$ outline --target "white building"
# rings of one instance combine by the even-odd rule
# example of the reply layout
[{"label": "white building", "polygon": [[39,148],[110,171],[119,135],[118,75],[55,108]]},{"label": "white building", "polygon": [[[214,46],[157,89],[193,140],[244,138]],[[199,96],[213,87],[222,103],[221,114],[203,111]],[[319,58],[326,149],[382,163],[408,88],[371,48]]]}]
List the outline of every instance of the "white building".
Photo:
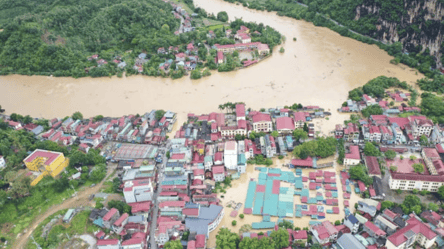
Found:
[{"label": "white building", "polygon": [[409,219],[406,221],[407,225],[405,227],[398,230],[387,238],[386,245],[387,249],[397,249],[412,248],[414,243],[417,242],[421,247],[426,248],[431,248],[435,242],[437,234],[430,229],[430,227],[425,224],[418,218],[415,215],[411,214]]},{"label": "white building", "polygon": [[429,175],[411,174],[407,174],[391,172],[389,179],[389,183],[390,189],[398,189],[412,191],[414,188],[420,191],[425,190],[432,192],[437,192],[440,186],[444,185],[444,177],[440,175]]},{"label": "white building", "polygon": [[132,180],[134,181],[129,181],[125,182],[123,191],[126,203],[140,202],[147,201],[152,201],[153,195],[153,190],[151,180]]},{"label": "white building", "polygon": [[120,249],[120,243],[119,239],[105,239],[101,240],[98,240],[96,245],[97,247],[97,249]]},{"label": "white building", "polygon": [[412,129],[412,135],[415,137],[423,135],[429,137],[432,131],[434,126],[432,121],[424,117],[412,116],[409,117],[411,127]]},{"label": "white building", "polygon": [[345,165],[347,169],[348,168],[351,166],[359,164],[361,160],[359,149],[359,147],[357,146],[350,146],[350,153],[346,153],[345,155],[344,162],[344,167]]},{"label": "white building", "polygon": [[256,132],[270,132],[273,130],[272,126],[272,122],[271,117],[269,114],[259,113],[255,115],[254,115],[252,119],[253,119],[253,130]]},{"label": "white building", "polygon": [[238,155],[237,154],[238,149],[237,146],[237,142],[235,141],[227,141],[226,143],[225,141],[224,154],[224,159],[225,167],[229,170],[237,170]]}]

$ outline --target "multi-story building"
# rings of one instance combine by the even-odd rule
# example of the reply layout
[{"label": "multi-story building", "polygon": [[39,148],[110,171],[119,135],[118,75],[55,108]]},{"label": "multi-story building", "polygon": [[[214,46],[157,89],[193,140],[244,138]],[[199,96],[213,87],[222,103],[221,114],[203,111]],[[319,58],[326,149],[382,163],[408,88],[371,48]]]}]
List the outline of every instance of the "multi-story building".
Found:
[{"label": "multi-story building", "polygon": [[214,181],[219,182],[224,181],[225,177],[225,168],[222,164],[221,166],[213,166],[212,169],[213,177]]},{"label": "multi-story building", "polygon": [[415,215],[411,214],[409,219],[406,221],[407,225],[397,231],[387,238],[386,245],[387,249],[400,249],[411,248],[416,241],[421,247],[427,248],[431,248],[435,242],[437,234],[432,231],[430,227],[425,224],[418,218]]},{"label": "multi-story building", "polygon": [[246,114],[245,108],[245,104],[236,104],[235,111],[236,109],[236,119],[237,121],[241,120],[245,120],[245,112]]},{"label": "multi-story building", "polygon": [[103,226],[108,229],[111,229],[111,226],[117,221],[120,216],[119,211],[115,208],[111,208],[103,218]]},{"label": "multi-story building", "polygon": [[369,141],[371,142],[375,142],[379,143],[381,140],[382,135],[380,130],[378,126],[370,126],[369,131]]},{"label": "multi-story building", "polygon": [[426,165],[431,175],[444,175],[444,166],[441,160],[441,158],[438,152],[435,148],[423,148],[421,154]]},{"label": "multi-story building", "polygon": [[409,117],[408,117],[412,131],[412,135],[415,137],[420,137],[418,136],[424,135],[428,137],[431,135],[432,130],[434,126],[433,121],[430,120],[423,116],[411,116]]},{"label": "multi-story building", "polygon": [[118,239],[101,239],[96,242],[97,249],[120,249],[120,240]]},{"label": "multi-story building", "polygon": [[294,118],[284,116],[282,117],[280,117],[276,118],[276,129],[279,133],[280,134],[288,134],[292,133],[295,128],[295,123],[293,119]]},{"label": "multi-story building", "polygon": [[394,172],[390,172],[389,183],[390,189],[398,189],[412,191],[414,188],[420,191],[424,190],[432,192],[437,192],[440,186],[444,185],[444,177],[441,175],[432,175],[410,174],[406,174]]},{"label": "multi-story building", "polygon": [[188,228],[190,232],[194,232],[199,235],[200,234],[205,235],[207,239],[210,233],[215,230],[221,221],[224,215],[224,210],[222,206],[214,205],[210,205],[207,207],[200,206],[197,217],[187,217],[185,220],[185,224],[186,228]]},{"label": "multi-story building", "polygon": [[367,232],[370,236],[376,238],[385,237],[386,235],[386,233],[373,223],[370,221],[368,221],[364,224],[363,229],[363,230]]},{"label": "multi-story building", "polygon": [[358,143],[359,141],[359,136],[360,134],[359,129],[357,125],[353,123],[348,123],[346,128],[344,128],[344,140],[349,142]]},{"label": "multi-story building", "polygon": [[147,179],[149,180],[134,180],[125,182],[123,190],[124,195],[126,203],[141,202],[148,201],[152,201],[153,195],[153,189],[151,180]]},{"label": "multi-story building", "polygon": [[346,216],[344,220],[344,225],[348,227],[352,233],[357,233],[359,229],[360,224],[359,222],[353,214],[349,214],[351,215]]},{"label": "multi-story building", "polygon": [[397,230],[398,226],[392,222],[385,218],[381,215],[378,215],[375,219],[375,224],[378,226],[389,235],[394,233]]},{"label": "multi-story building", "polygon": [[305,121],[306,123],[306,118],[308,113],[304,112],[294,112],[293,114],[294,120],[294,124],[295,128],[303,128]]},{"label": "multi-story building", "polygon": [[271,115],[263,113],[259,113],[255,115],[254,115],[252,119],[253,119],[253,130],[256,132],[270,132],[273,130],[272,125]]},{"label": "multi-story building", "polygon": [[53,177],[57,176],[69,163],[69,159],[64,157],[63,153],[44,150],[37,149],[27,157],[23,161],[28,169],[32,171],[40,172],[41,174],[35,179],[31,182],[31,186],[36,185],[44,176],[49,175]]},{"label": "multi-story building", "polygon": [[345,154],[344,162],[344,166],[347,168],[349,168],[351,166],[356,165],[360,163],[361,159],[359,148],[360,147],[356,146],[353,145],[349,147],[350,152]]},{"label": "multi-story building", "polygon": [[237,152],[238,152],[237,146],[237,142],[235,141],[227,141],[226,143],[225,141],[224,154],[224,159],[225,167],[229,170],[237,170],[238,156]]}]

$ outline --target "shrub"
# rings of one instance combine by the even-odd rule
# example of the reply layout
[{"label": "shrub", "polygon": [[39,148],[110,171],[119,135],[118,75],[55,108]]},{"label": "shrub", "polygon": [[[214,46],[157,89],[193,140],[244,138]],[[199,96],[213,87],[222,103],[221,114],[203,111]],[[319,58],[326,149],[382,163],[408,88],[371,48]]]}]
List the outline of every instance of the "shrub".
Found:
[{"label": "shrub", "polygon": [[238,221],[234,220],[232,222],[232,226],[236,226],[237,222]]},{"label": "shrub", "polygon": [[295,37],[294,36],[293,41],[297,41],[297,38]]},{"label": "shrub", "polygon": [[279,51],[280,53],[284,53],[285,51],[285,50],[282,46]]},{"label": "shrub", "polygon": [[244,214],[240,214],[239,216],[242,220],[244,218]]}]

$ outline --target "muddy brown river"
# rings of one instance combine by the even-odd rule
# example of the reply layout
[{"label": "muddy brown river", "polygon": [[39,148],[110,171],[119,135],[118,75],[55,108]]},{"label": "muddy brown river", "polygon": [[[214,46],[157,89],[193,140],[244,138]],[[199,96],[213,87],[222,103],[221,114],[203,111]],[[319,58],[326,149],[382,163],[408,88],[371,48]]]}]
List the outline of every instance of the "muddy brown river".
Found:
[{"label": "muddy brown river", "polygon": [[[22,76],[18,75],[0,76],[0,104],[9,114],[14,112],[43,118],[63,117],[79,110],[86,116],[98,115],[117,116],[125,114],[143,113],[154,108],[170,109],[178,113],[181,120],[188,112],[205,113],[216,111],[219,104],[227,102],[243,101],[251,108],[271,107],[288,105],[296,102],[305,105],[318,105],[327,109],[335,110],[346,98],[348,91],[365,83],[369,80],[380,75],[394,76],[411,84],[422,76],[404,66],[396,66],[389,63],[391,57],[384,51],[373,45],[368,45],[339,35],[325,28],[318,27],[306,22],[278,16],[272,12],[263,12],[251,10],[219,0],[194,0],[196,5],[204,8],[209,12],[226,11],[232,20],[236,17],[248,21],[261,22],[275,28],[288,38],[284,45],[285,53],[281,54],[276,49],[270,58],[246,69],[225,73],[212,72],[212,76],[194,81],[186,77],[176,80],[141,76],[102,78],[83,78],[79,79],[38,76]],[[334,123],[339,122],[348,115],[339,115],[335,113],[324,126],[333,127]],[[298,38],[295,43],[293,37]]]}]

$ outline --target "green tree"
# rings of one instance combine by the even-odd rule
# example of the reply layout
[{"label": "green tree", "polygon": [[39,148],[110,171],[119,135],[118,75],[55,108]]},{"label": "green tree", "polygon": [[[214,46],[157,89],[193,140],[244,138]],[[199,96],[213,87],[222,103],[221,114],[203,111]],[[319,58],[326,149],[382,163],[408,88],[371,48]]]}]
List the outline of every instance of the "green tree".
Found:
[{"label": "green tree", "polygon": [[335,222],[335,226],[339,226],[341,223],[341,221],[337,220]]},{"label": "green tree", "polygon": [[236,226],[237,222],[238,221],[234,220],[232,222],[232,226]]},{"label": "green tree", "polygon": [[378,105],[370,105],[362,110],[361,112],[363,116],[368,118],[369,117],[372,115],[379,115],[383,114],[383,109]]},{"label": "green tree", "polygon": [[387,208],[390,209],[393,207],[394,207],[394,203],[390,201],[385,201],[381,202],[381,210],[383,210]]},{"label": "green tree", "polygon": [[299,129],[295,129],[293,132],[293,135],[296,141],[303,140],[304,140],[308,138],[308,133],[302,129],[303,130]]},{"label": "green tree", "polygon": [[231,232],[229,229],[225,228],[221,228],[216,236],[216,248],[219,249],[236,249],[239,243],[240,239],[238,234],[236,233]]},{"label": "green tree", "polygon": [[423,165],[420,163],[416,163],[412,165],[413,168],[416,173],[423,173],[424,171],[424,165]]},{"label": "green tree", "polygon": [[385,157],[390,160],[394,159],[396,156],[396,152],[393,150],[387,150],[385,153]]},{"label": "green tree", "polygon": [[278,226],[283,228],[285,229],[289,229],[293,230],[294,226],[293,223],[290,222],[286,220],[284,220],[278,224]]},{"label": "green tree", "polygon": [[428,143],[428,139],[425,135],[421,135],[420,138],[420,143],[422,146],[426,146]]},{"label": "green tree", "polygon": [[418,158],[414,155],[411,155],[410,158],[410,160],[416,160]]},{"label": "green tree", "polygon": [[167,151],[166,154],[166,156],[169,160],[170,156],[170,151]]},{"label": "green tree", "polygon": [[109,209],[113,208],[117,208],[115,209],[119,210],[120,214],[126,213],[131,214],[131,206],[130,206],[125,202],[117,200],[110,200],[108,203],[108,207]]},{"label": "green tree", "polygon": [[201,72],[199,71],[201,70],[196,69],[194,70],[193,71],[192,69],[190,78],[193,79],[200,79],[202,76]]},{"label": "green tree", "polygon": [[156,120],[160,120],[165,114],[166,112],[163,110],[156,110],[155,115]]},{"label": "green tree", "polygon": [[307,123],[304,123],[303,130],[304,131],[308,133],[309,131],[309,129]]},{"label": "green tree", "polygon": [[103,120],[104,116],[103,118],[103,115],[98,115],[94,117],[93,120],[95,122]]},{"label": "green tree", "polygon": [[273,136],[275,138],[279,136],[279,135],[278,131],[272,131],[271,136]]},{"label": "green tree", "polygon": [[444,200],[444,185],[443,185],[439,187],[437,192],[438,196],[441,201]]},{"label": "green tree", "polygon": [[167,242],[166,242],[164,246],[165,249],[183,249],[183,247],[180,240],[171,240]]},{"label": "green tree", "polygon": [[439,210],[439,206],[437,204],[433,203],[429,203],[428,205],[428,209],[429,209],[436,212],[437,211]]},{"label": "green tree", "polygon": [[75,120],[83,120],[83,114],[79,112],[76,112],[72,114],[72,119]]},{"label": "green tree", "polygon": [[112,184],[112,188],[113,192],[117,193],[119,191],[120,187],[121,183],[122,184],[119,177],[115,177],[113,180]]},{"label": "green tree", "polygon": [[223,11],[219,12],[217,14],[217,19],[222,22],[227,22],[228,20],[228,16],[227,12]]},{"label": "green tree", "polygon": [[380,155],[380,151],[371,143],[370,142],[366,142],[365,145],[364,150],[364,154],[367,156],[378,156]]},{"label": "green tree", "polygon": [[275,244],[275,249],[280,249],[286,247],[288,247],[289,243],[289,235],[287,230],[281,228],[276,231],[271,232],[270,237],[274,242]]},{"label": "green tree", "polygon": [[239,216],[242,220],[244,218],[244,214],[240,214]]}]

